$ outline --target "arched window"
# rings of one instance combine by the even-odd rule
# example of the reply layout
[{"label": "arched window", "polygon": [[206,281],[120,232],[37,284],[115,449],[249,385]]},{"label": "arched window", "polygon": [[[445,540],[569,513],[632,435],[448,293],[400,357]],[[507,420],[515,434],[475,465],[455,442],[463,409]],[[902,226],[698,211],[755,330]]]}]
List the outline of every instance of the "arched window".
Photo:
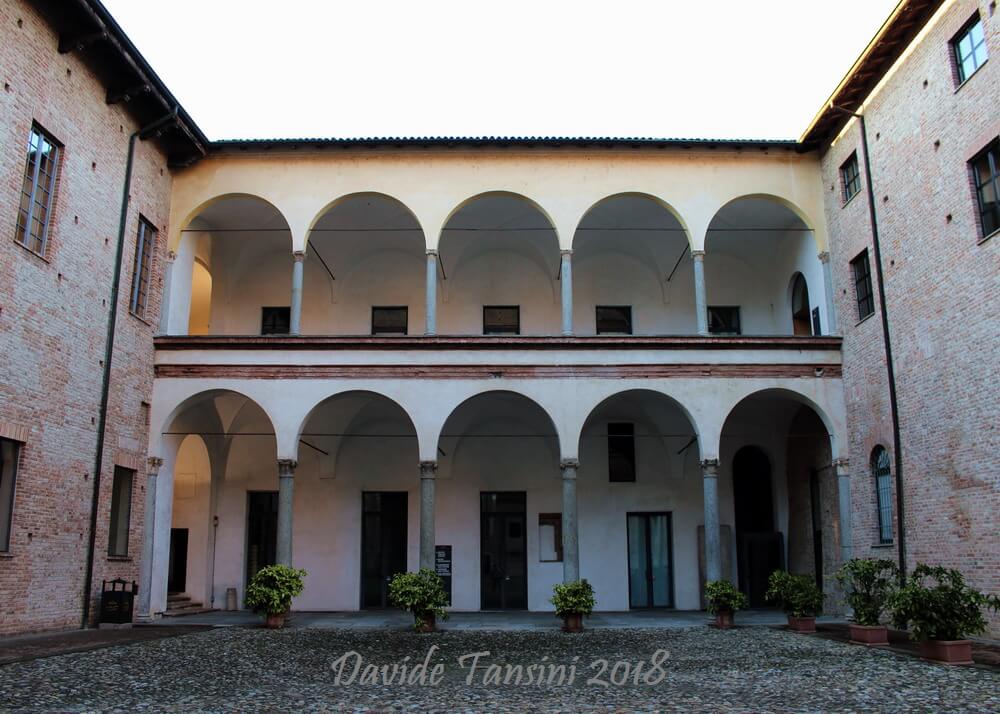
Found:
[{"label": "arched window", "polygon": [[792,291],[793,335],[812,335],[813,331],[810,310],[808,288],[805,280],[801,273],[797,273],[794,280]]},{"label": "arched window", "polygon": [[878,517],[879,539],[880,544],[888,544],[893,542],[891,488],[891,469],[889,455],[885,448],[880,445],[873,450],[871,457],[871,467],[876,489]]}]

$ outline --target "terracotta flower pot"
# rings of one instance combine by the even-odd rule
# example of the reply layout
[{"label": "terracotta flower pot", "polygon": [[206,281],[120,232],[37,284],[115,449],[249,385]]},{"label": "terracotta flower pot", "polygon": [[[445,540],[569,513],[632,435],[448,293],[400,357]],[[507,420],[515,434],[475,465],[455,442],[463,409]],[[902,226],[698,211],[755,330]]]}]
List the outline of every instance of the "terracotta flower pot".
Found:
[{"label": "terracotta flower pot", "polygon": [[730,610],[720,610],[715,615],[715,626],[719,629],[723,630],[732,628],[734,623],[734,613]]},{"label": "terracotta flower pot", "polygon": [[923,658],[951,665],[972,665],[971,640],[956,640],[952,641],[940,640],[928,640],[919,643],[919,652]]},{"label": "terracotta flower pot", "polygon": [[266,617],[265,626],[269,629],[280,629],[284,627],[286,618],[286,613],[281,613],[279,614],[267,614]]},{"label": "terracotta flower pot", "polygon": [[436,618],[434,612],[424,614],[421,621],[417,626],[417,631],[423,633],[436,632]]},{"label": "terracotta flower pot", "polygon": [[888,646],[888,642],[887,627],[882,625],[874,626],[868,626],[853,624],[849,624],[851,644],[859,644],[869,646]]},{"label": "terracotta flower pot", "polygon": [[789,628],[796,632],[803,633],[811,633],[816,632],[815,617],[796,617],[788,614],[787,619]]},{"label": "terracotta flower pot", "polygon": [[562,628],[564,632],[581,632],[583,629],[583,618],[582,614],[576,613],[564,615],[563,620],[564,623]]}]

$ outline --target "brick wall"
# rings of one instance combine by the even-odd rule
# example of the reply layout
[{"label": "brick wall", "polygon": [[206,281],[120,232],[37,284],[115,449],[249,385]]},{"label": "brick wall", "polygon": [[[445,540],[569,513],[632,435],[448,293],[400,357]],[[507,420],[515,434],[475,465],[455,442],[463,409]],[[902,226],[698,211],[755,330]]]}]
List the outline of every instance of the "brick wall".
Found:
[{"label": "brick wall", "polygon": [[[1000,294],[1000,235],[983,240],[967,161],[1000,133],[1000,16],[986,1],[961,0],[944,6],[925,33],[871,97],[865,111],[898,395],[903,459],[907,561],[911,569],[918,561],[960,568],[977,587],[1000,594],[1000,439],[996,420],[1000,383],[996,376],[998,340],[995,316]],[[844,380],[850,430],[854,550],[856,556],[896,558],[895,546],[878,547],[875,485],[868,466],[871,452],[878,443],[893,451],[882,331],[876,294],[876,314],[859,322],[849,261],[866,248],[872,253],[867,191],[842,206],[839,167],[856,150],[864,173],[859,123],[853,121],[822,157],[837,309],[844,336]],[[977,10],[984,22],[990,60],[959,88],[949,42]],[[993,634],[1000,633],[1000,619],[993,618]]]},{"label": "brick wall", "polygon": [[[106,105],[105,89],[76,54],[57,54],[57,36],[28,3],[16,0],[0,5],[0,247],[0,424],[21,431],[23,441],[16,487],[10,549],[0,557],[0,634],[80,625],[106,330],[129,134],[138,128],[122,104]],[[139,142],[136,152],[126,236],[97,529],[93,596],[104,578],[137,579],[142,532],[147,430],[142,402],[150,400],[152,381],[152,337],[159,310],[171,180],[163,154],[152,144]],[[63,145],[46,255],[42,259],[13,241],[28,135],[34,120]],[[128,313],[128,301],[139,213],[159,228],[146,322]],[[107,556],[112,476],[115,464],[138,469],[133,491],[128,559],[111,560]]]}]

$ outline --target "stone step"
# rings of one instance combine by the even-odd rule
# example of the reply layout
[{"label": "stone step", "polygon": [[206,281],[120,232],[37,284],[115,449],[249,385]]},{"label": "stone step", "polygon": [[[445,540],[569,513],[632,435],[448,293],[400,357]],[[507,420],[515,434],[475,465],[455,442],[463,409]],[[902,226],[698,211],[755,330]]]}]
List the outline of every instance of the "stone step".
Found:
[{"label": "stone step", "polygon": [[162,613],[163,617],[179,617],[204,613],[215,612],[217,608],[203,607],[199,602],[196,606],[173,609],[174,608],[169,608]]}]

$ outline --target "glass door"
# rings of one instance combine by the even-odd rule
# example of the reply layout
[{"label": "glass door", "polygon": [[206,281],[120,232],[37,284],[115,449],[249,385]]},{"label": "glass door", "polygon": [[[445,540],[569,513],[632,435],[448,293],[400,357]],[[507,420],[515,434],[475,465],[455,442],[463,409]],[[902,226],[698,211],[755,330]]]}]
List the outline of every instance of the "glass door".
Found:
[{"label": "glass door", "polygon": [[627,518],[629,577],[629,608],[673,608],[671,520],[671,513],[628,513]]},{"label": "glass door", "polygon": [[485,610],[504,609],[527,609],[526,503],[526,494],[522,492],[482,492],[481,500],[481,608]]},{"label": "glass door", "polygon": [[363,503],[362,526],[362,591],[361,596],[363,608],[385,608],[389,606],[388,595],[388,583],[393,575],[406,571],[407,525],[407,492],[365,492],[362,496]]}]

